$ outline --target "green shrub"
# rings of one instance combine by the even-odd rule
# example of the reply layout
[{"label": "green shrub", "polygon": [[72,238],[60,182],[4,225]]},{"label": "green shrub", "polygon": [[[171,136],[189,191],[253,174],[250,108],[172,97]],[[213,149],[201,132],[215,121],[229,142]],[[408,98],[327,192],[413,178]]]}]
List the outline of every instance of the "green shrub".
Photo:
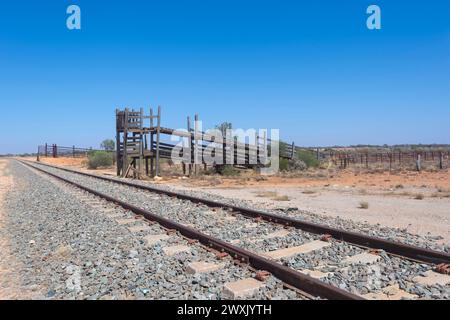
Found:
[{"label": "green shrub", "polygon": [[287,171],[289,168],[289,160],[285,158],[280,158],[279,161],[279,170],[282,171]]},{"label": "green shrub", "polygon": [[96,169],[99,167],[111,166],[113,163],[113,154],[108,152],[102,151],[90,151],[88,154],[88,168],[91,169]]},{"label": "green shrub", "polygon": [[223,165],[217,167],[217,172],[222,175],[225,176],[236,176],[240,174],[241,173],[237,170],[231,165]]},{"label": "green shrub", "polygon": [[298,159],[303,161],[306,165],[309,168],[313,167],[314,168],[318,167],[320,164],[319,160],[317,160],[316,155],[314,152],[303,150],[298,150],[297,148],[296,152],[296,156]]}]

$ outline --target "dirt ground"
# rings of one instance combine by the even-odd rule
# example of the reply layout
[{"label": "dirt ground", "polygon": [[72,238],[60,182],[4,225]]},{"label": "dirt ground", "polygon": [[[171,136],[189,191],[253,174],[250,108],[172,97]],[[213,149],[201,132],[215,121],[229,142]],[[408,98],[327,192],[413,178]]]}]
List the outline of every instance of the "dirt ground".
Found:
[{"label": "dirt ground", "polygon": [[[357,221],[404,229],[422,235],[442,236],[442,243],[450,244],[450,170],[417,172],[413,171],[380,172],[376,171],[332,170],[321,169],[306,172],[294,177],[285,175],[262,177],[248,171],[243,171],[239,177],[203,176],[196,178],[165,177],[156,183],[163,183],[181,189],[199,190],[227,197],[253,201],[273,208],[292,207],[332,217],[340,217]],[[85,170],[79,159],[53,159],[49,158],[48,162],[60,165],[65,165]],[[95,170],[96,173],[111,175],[115,174],[115,168]]]},{"label": "dirt ground", "polygon": [[0,159],[0,300],[11,299],[32,299],[35,295],[34,291],[21,287],[20,278],[17,271],[19,270],[19,264],[15,258],[11,248],[11,244],[7,235],[8,233],[6,227],[7,221],[7,217],[4,211],[4,204],[6,191],[14,188],[14,181],[12,176],[8,174],[7,165],[7,161]]},{"label": "dirt ground", "polygon": [[172,179],[165,183],[181,189],[196,189],[226,197],[247,200],[263,204],[269,208],[295,207],[299,209],[327,216],[347,219],[390,227],[405,229],[409,232],[424,235],[439,236],[443,238],[440,242],[450,245],[450,170],[430,172],[405,171],[392,173],[386,172],[366,172],[317,170],[313,172],[306,172],[303,177],[292,177],[276,176],[265,179],[258,177],[191,179]]}]

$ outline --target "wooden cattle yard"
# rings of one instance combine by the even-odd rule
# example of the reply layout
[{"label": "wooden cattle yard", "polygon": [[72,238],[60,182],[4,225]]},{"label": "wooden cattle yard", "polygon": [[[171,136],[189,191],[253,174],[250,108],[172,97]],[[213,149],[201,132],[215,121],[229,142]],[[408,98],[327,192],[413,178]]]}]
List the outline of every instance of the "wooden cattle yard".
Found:
[{"label": "wooden cattle yard", "polygon": [[[137,178],[144,174],[152,177],[160,175],[160,159],[178,160],[182,162],[183,174],[198,175],[201,166],[205,171],[208,165],[214,167],[229,164],[251,167],[262,167],[267,164],[267,160],[271,153],[271,140],[264,133],[262,137],[255,133],[254,143],[243,143],[230,136],[218,136],[199,130],[199,117],[195,114],[193,126],[190,117],[187,117],[187,130],[177,130],[161,126],[161,107],[158,107],[155,113],[151,107],[149,114],[146,116],[142,107],[139,111],[126,109],[116,111],[117,176],[127,177],[131,174]],[[174,136],[184,140],[185,146],[178,153],[175,149],[178,145],[162,142],[163,137]],[[203,155],[213,143],[215,147],[210,154],[217,159],[213,164],[205,162]],[[280,156],[291,160],[295,155],[295,146],[293,142]]]}]

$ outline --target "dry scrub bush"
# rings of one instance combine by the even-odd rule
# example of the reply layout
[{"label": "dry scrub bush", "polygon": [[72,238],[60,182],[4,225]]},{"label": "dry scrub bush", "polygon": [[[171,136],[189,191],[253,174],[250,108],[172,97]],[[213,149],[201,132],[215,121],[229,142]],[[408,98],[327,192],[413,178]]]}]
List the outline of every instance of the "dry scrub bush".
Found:
[{"label": "dry scrub bush", "polygon": [[359,205],[359,208],[362,209],[368,209],[369,207],[369,203],[365,201],[361,201]]}]

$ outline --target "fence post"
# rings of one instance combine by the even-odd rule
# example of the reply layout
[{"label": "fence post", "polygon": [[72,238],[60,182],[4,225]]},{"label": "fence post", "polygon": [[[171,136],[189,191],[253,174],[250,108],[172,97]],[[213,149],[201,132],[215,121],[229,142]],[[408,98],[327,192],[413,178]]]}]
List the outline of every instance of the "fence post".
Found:
[{"label": "fence post", "polygon": [[73,146],[72,150],[73,158],[75,158],[75,146]]},{"label": "fence post", "polygon": [[37,157],[36,161],[39,162],[40,160],[40,149],[38,145]]},{"label": "fence post", "polygon": [[421,169],[421,156],[419,153],[417,156],[416,165],[417,171],[419,171],[420,173]]},{"label": "fence post", "polygon": [[291,160],[294,159],[295,145],[295,144],[293,141],[292,143],[291,158]]},{"label": "fence post", "polygon": [[391,172],[392,168],[392,153],[390,153],[389,156],[389,169]]},{"label": "fence post", "polygon": [[44,152],[46,158],[47,156],[48,158],[48,146],[46,142],[45,144],[45,154]]},{"label": "fence post", "polygon": [[440,158],[439,165],[440,169],[443,169],[443,154],[441,151],[440,153],[439,160]]}]

